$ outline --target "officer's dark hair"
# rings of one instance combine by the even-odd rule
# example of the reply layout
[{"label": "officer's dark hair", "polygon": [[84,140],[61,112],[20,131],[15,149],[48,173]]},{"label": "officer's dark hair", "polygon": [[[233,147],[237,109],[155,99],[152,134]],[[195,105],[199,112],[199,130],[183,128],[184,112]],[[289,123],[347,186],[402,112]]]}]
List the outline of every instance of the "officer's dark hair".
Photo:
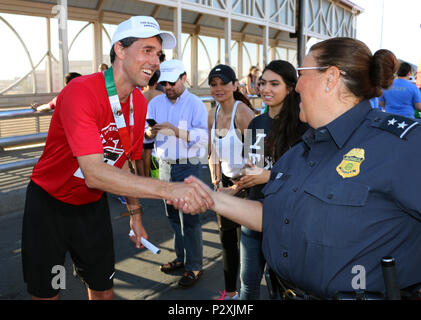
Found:
[{"label": "officer's dark hair", "polygon": [[400,77],[405,77],[409,74],[408,73],[412,72],[412,67],[409,63],[405,62],[402,62],[399,67],[397,74]]},{"label": "officer's dark hair", "polygon": [[[335,66],[343,72],[342,76],[345,84],[349,91],[362,100],[381,96],[383,93],[383,89],[387,89],[392,85],[399,63],[396,57],[391,51],[384,49],[378,50],[373,55],[368,47],[362,42],[352,38],[338,37],[325,40],[314,45],[309,50],[314,53],[315,60],[318,66]],[[325,72],[325,69],[318,72]]]},{"label": "officer's dark hair", "polygon": [[70,72],[65,75],[64,80],[65,85],[66,85],[72,80],[77,77],[82,76],[82,75],[76,72]]},{"label": "officer's dark hair", "polygon": [[275,117],[267,138],[265,141],[265,155],[270,156],[274,162],[278,160],[282,154],[286,152],[301,136],[304,132],[298,128],[303,128],[303,127],[299,118],[300,107],[299,109],[300,98],[299,94],[294,90],[297,82],[297,71],[291,63],[283,60],[273,60],[264,69],[262,73],[262,77],[266,71],[269,70],[279,75],[284,81],[289,92],[284,99],[282,107],[278,115]]}]

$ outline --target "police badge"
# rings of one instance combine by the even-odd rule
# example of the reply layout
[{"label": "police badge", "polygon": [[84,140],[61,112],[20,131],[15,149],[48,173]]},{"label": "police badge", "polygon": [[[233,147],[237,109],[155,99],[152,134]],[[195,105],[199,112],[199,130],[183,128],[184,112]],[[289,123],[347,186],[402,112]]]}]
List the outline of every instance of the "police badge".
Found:
[{"label": "police badge", "polygon": [[364,149],[357,148],[353,148],[353,149],[343,156],[343,159],[341,163],[336,167],[336,172],[344,178],[348,178],[353,177],[359,174],[360,172],[360,167],[361,163],[365,160],[365,153]]}]

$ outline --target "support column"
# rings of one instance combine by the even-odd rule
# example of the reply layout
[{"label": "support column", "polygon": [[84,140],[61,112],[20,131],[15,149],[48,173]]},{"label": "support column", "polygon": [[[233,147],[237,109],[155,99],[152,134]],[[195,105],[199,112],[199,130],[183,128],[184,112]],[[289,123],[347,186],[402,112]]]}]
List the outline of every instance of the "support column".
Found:
[{"label": "support column", "polygon": [[238,42],[237,59],[237,68],[238,68],[237,72],[237,76],[240,81],[243,77],[243,42],[242,40]]},{"label": "support column", "polygon": [[176,45],[174,49],[173,50],[173,57],[176,59],[182,60],[182,42],[181,44],[182,36],[182,15],[181,4],[181,0],[178,0],[178,4],[176,8],[173,9],[173,22],[174,20],[173,29],[174,27],[173,32],[176,38]]},{"label": "support column", "polygon": [[99,64],[103,63],[102,58],[103,60],[103,48],[102,27],[102,20],[100,21],[94,22],[93,27],[93,34],[94,54],[92,66],[92,72],[97,72]]},{"label": "support column", "polygon": [[93,44],[94,52],[93,63],[92,68],[93,72],[97,72],[100,64],[104,62],[103,59],[103,39],[102,35],[103,21],[103,15],[104,17],[103,9],[107,1],[108,0],[99,0],[97,3],[96,9],[98,13],[98,20],[93,23]]},{"label": "support column", "polygon": [[269,41],[269,25],[270,17],[269,10],[270,6],[269,4],[269,0],[265,0],[264,3],[264,11],[265,19],[266,23],[263,29],[263,64],[262,69],[269,63],[268,59]]},{"label": "support column", "polygon": [[191,38],[191,68],[190,73],[191,85],[193,89],[198,88],[199,83],[198,74],[198,34],[193,34]]},{"label": "support column", "polygon": [[271,61],[276,59],[276,47],[272,47],[271,50]]},{"label": "support column", "polygon": [[51,31],[50,18],[46,17],[47,25],[47,47],[46,68],[46,76],[47,92],[50,93],[53,91],[53,83],[52,78],[53,78],[52,74],[53,74],[52,62],[51,55],[52,57],[51,46]]},{"label": "support column", "polygon": [[225,48],[225,64],[227,65],[231,65],[231,44],[232,24],[231,20],[232,4],[232,0],[227,0],[226,3],[226,9],[229,14],[228,17],[224,19],[224,28]]},{"label": "support column", "polygon": [[231,21],[231,17],[227,17],[229,18],[225,18],[224,25],[224,29],[225,47],[225,64],[227,65],[231,65]]},{"label": "support column", "polygon": [[217,38],[217,60],[216,65],[221,64],[221,38]]},{"label": "support column", "polygon": [[270,26],[266,25],[265,26],[263,29],[263,69],[270,61],[268,60],[269,42],[269,27]]},{"label": "support column", "polygon": [[58,20],[59,34],[59,43],[60,69],[59,73],[60,77],[59,82],[62,89],[64,86],[64,77],[69,71],[68,47],[68,32],[67,28],[68,12],[67,0],[58,0],[58,16],[59,22]]},{"label": "support column", "polygon": [[307,35],[306,10],[306,4],[307,0],[299,0],[297,3],[299,12],[298,16],[297,27],[297,62],[298,66],[301,66],[305,56],[306,49]]}]

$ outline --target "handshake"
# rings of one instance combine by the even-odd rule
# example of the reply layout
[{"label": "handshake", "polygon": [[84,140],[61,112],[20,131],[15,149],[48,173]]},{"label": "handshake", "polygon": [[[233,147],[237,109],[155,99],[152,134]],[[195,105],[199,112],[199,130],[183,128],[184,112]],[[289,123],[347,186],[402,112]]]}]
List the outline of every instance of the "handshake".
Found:
[{"label": "handshake", "polygon": [[216,192],[212,190],[204,183],[195,177],[190,176],[182,182],[169,184],[169,191],[167,199],[167,203],[188,214],[196,214],[204,212],[209,209],[237,223],[255,231],[262,232],[262,225],[263,207],[261,202],[234,197],[228,191]]},{"label": "handshake", "polygon": [[214,197],[214,193],[207,185],[197,178],[193,176],[190,176],[183,181],[185,182],[171,183],[169,184],[168,197],[166,201],[168,205],[173,205],[177,209],[181,210],[185,213],[194,214],[202,213],[209,209],[214,210],[215,206]]}]

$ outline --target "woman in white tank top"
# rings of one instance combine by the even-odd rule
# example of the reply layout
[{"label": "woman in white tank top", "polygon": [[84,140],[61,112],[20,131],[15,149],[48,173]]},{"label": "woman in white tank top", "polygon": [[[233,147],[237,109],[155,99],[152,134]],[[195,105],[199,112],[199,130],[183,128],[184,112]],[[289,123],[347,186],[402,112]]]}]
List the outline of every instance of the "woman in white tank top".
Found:
[{"label": "woman in white tank top", "polygon": [[[243,157],[243,137],[250,122],[254,118],[255,114],[248,99],[241,94],[238,89],[238,81],[234,71],[228,65],[218,65],[211,70],[208,79],[211,90],[211,94],[218,104],[216,108],[212,109],[209,113],[208,123],[209,133],[209,166],[213,184],[217,188],[222,184],[223,187],[229,187],[235,178],[239,178],[241,171],[245,164]],[[239,242],[240,226],[237,224],[221,216],[217,215],[221,242],[223,250],[224,278],[225,282],[225,295],[226,299],[238,299],[238,295],[236,287],[240,263],[239,256]]]},{"label": "woman in white tank top", "polygon": [[241,169],[245,166],[245,161],[243,157],[243,142],[241,130],[236,128],[235,121],[235,117],[238,105],[239,105],[240,101],[236,100],[234,104],[230,115],[231,119],[228,130],[225,128],[220,128],[216,129],[217,121],[221,107],[221,105],[217,105],[214,116],[214,119],[211,130],[211,137],[212,149],[215,153],[215,162],[220,164],[220,170],[227,178],[235,178],[241,175]]}]

